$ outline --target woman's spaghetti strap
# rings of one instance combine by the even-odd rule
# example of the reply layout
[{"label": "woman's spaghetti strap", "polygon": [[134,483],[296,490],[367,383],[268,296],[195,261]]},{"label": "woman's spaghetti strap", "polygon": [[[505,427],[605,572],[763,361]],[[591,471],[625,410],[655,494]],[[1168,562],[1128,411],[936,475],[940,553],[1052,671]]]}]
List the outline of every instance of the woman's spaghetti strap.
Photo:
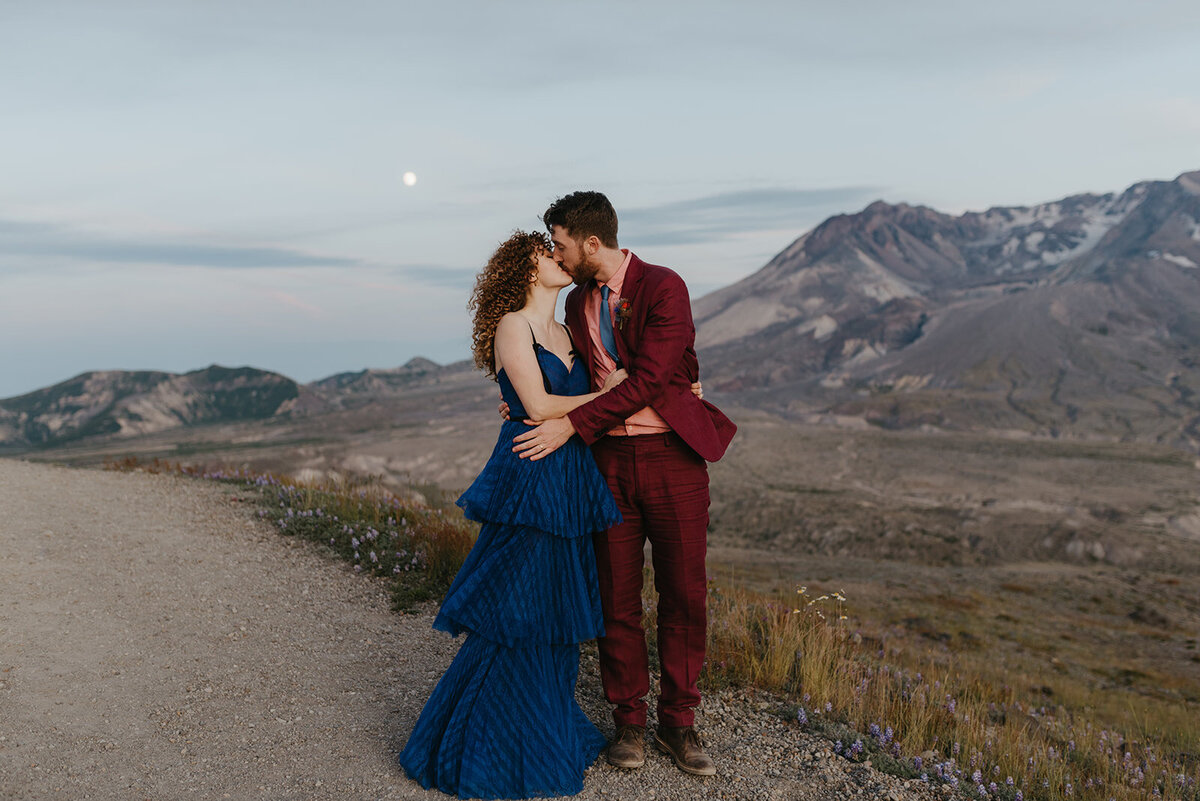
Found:
[{"label": "woman's spaghetti strap", "polygon": [[551,382],[544,369],[538,356],[538,348],[541,347],[537,340],[533,329],[531,323],[527,320],[533,342],[532,345],[541,375],[542,375],[544,387],[547,394],[553,394],[551,388]]},{"label": "woman's spaghetti strap", "polygon": [[579,357],[579,354],[569,327],[564,323],[560,323],[566,332],[571,345],[569,352],[569,354],[575,357]]}]

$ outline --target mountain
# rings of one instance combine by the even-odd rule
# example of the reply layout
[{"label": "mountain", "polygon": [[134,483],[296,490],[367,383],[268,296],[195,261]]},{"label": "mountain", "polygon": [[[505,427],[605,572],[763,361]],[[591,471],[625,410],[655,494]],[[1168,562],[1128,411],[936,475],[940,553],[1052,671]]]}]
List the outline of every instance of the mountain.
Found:
[{"label": "mountain", "polygon": [[857,214],[834,216],[798,239],[754,275],[696,301],[694,309],[705,382],[715,390],[741,391],[747,404],[794,412],[859,416],[889,428],[925,424],[962,428],[1007,428],[1039,434],[1147,438],[1200,448],[1200,171],[1169,180],[1137,183],[1120,194],[1083,194],[1031,207],[1000,207],[953,217],[925,207],[875,202]]},{"label": "mountain", "polygon": [[[889,428],[921,427],[1059,437],[1144,440],[1200,451],[1200,171],[1169,180],[1140,182],[1119,193],[1081,194],[1030,207],[998,207],[954,216],[921,206],[874,202],[858,213],[832,217],[800,237],[750,277],[695,301],[693,309],[705,387],[720,403],[814,422],[852,420]],[[497,388],[466,360],[443,366],[419,357],[398,368],[339,373],[305,385],[260,369],[212,367],[183,375],[158,372],[95,372],[0,403],[0,448],[10,451],[63,444],[96,435],[122,438],[215,422],[287,420],[295,438],[421,427],[457,415],[466,419],[495,407]]]},{"label": "mountain", "polygon": [[[396,369],[373,369],[340,373],[304,385],[278,374],[249,367],[227,368],[216,365],[184,374],[155,371],[100,371],[84,373],[64,382],[17,397],[0,400],[0,453],[69,445],[94,438],[120,440],[178,430],[181,438],[186,428],[219,423],[285,423],[301,437],[325,436],[332,430],[376,430],[427,422],[430,414],[453,414],[496,406],[498,389],[466,360],[443,366],[419,357]],[[272,425],[273,438],[284,428]],[[248,428],[238,436],[254,438]]]},{"label": "mountain", "polygon": [[365,369],[360,371],[339,373],[313,382],[308,386],[332,399],[341,396],[356,397],[387,395],[417,388],[441,385],[465,377],[473,380],[478,374],[471,360],[464,360],[443,366],[423,357],[415,357],[401,367],[389,369]]},{"label": "mountain", "polygon": [[229,368],[215,365],[181,375],[155,371],[89,371],[64,382],[17,397],[0,400],[0,448],[17,449],[63,444],[88,437],[104,435],[127,437],[157,432],[176,427],[208,423],[266,419],[293,409],[301,395],[301,389],[294,381],[278,374],[247,367]]}]

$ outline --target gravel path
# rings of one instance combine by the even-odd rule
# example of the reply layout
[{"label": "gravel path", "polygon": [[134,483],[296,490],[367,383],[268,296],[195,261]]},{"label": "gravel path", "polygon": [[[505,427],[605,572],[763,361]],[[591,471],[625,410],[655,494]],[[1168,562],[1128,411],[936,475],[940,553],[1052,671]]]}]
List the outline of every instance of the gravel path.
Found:
[{"label": "gravel path", "polygon": [[[235,487],[175,477],[78,470],[0,459],[0,799],[446,799],[409,781],[393,762],[432,687],[454,654],[457,641],[430,629],[432,609],[413,615],[392,614],[381,582],[357,575],[313,546],[277,535],[256,517]],[[764,711],[767,702],[745,693],[707,697],[698,722],[720,773],[712,780],[688,777],[651,749],[644,769],[623,772],[600,760],[588,771],[581,799],[838,799],[856,796],[901,799],[947,797],[828,755],[827,745]],[[598,686],[594,657],[585,652],[579,693],[585,709],[607,734],[612,728]]]}]

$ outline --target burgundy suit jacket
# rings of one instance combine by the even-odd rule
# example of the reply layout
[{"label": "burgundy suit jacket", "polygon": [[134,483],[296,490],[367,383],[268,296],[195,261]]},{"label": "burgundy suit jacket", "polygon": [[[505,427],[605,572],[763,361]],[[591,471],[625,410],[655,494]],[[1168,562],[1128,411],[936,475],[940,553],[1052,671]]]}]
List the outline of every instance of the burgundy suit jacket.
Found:
[{"label": "burgundy suit jacket", "polygon": [[[644,406],[652,406],[671,428],[700,456],[709,462],[721,459],[737,428],[717,407],[696,397],[689,386],[698,379],[698,362],[694,348],[695,332],[688,292],[684,281],[671,269],[646,263],[633,254],[623,282],[621,299],[629,301],[630,314],[623,325],[614,325],[617,353],[630,377],[614,389],[567,414],[582,439],[590,445]],[[586,298],[595,285],[594,280],[573,289],[566,299],[565,316],[580,356],[591,374],[592,348],[584,312]]]}]

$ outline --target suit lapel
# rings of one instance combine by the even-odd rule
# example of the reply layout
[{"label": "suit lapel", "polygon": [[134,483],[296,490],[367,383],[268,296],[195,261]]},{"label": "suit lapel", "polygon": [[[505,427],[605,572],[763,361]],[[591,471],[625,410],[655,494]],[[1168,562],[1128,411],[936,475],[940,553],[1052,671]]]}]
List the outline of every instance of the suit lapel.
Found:
[{"label": "suit lapel", "polygon": [[574,345],[577,352],[577,357],[583,360],[584,368],[589,376],[589,386],[593,384],[591,343],[585,313],[586,300],[594,283],[590,281],[581,287],[576,287],[569,293],[565,307],[566,321],[574,340]]},{"label": "suit lapel", "polygon": [[[626,270],[619,301],[627,301],[631,309],[636,304],[636,300],[644,272],[644,263],[636,255],[631,254],[630,262]],[[614,331],[618,354],[623,365],[628,365],[630,361],[630,349],[636,346],[640,339],[640,331],[635,331],[633,326],[627,321],[625,325],[614,325]]]}]

